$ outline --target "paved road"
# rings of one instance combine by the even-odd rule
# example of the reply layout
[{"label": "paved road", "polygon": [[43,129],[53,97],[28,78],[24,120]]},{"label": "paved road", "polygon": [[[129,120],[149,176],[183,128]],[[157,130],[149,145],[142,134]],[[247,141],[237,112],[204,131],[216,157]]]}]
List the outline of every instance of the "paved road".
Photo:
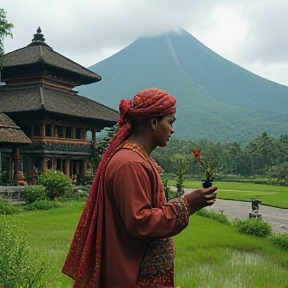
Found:
[{"label": "paved road", "polygon": [[[252,212],[251,202],[247,202],[227,200],[217,199],[215,203],[209,209],[216,211],[221,211],[231,220],[236,218],[244,220],[249,218],[249,212]],[[262,215],[262,219],[267,222],[271,224],[273,230],[283,232],[288,232],[288,209],[283,209],[266,206],[260,205],[260,212]]]},{"label": "paved road", "polygon": [[[252,210],[251,202],[235,201],[231,200],[227,200],[217,199],[214,205],[208,208],[214,211],[222,211],[228,218],[230,220],[237,218],[241,220],[249,219],[249,214]],[[273,230],[281,232],[288,232],[288,209],[283,209],[272,207],[260,205],[260,212],[262,215],[262,219],[267,222],[271,224]],[[190,191],[192,189],[184,189]]]}]

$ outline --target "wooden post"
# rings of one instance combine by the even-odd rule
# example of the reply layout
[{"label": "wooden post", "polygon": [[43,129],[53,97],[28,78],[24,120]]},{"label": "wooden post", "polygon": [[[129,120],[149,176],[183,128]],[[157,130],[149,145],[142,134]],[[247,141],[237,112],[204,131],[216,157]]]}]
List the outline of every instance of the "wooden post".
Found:
[{"label": "wooden post", "polygon": [[12,150],[12,155],[14,167],[13,179],[12,181],[14,186],[18,186],[18,177],[20,166],[20,149],[17,147],[13,147]]},{"label": "wooden post", "polygon": [[80,165],[79,160],[74,161],[77,163],[75,163],[76,165],[76,174],[79,175],[80,169],[79,165],[80,167],[79,163]]},{"label": "wooden post", "polygon": [[96,130],[94,126],[91,130],[92,134],[92,143],[94,149],[96,146]]},{"label": "wooden post", "polygon": [[76,128],[74,125],[72,128],[72,139],[76,139]]},{"label": "wooden post", "polygon": [[54,158],[52,160],[52,170],[54,170],[54,172],[57,168],[57,160],[58,159]]},{"label": "wooden post", "polygon": [[2,155],[0,150],[0,176],[2,172]]},{"label": "wooden post", "polygon": [[54,125],[55,124],[51,123],[51,137],[55,137],[54,132]]},{"label": "wooden post", "polygon": [[65,160],[65,173],[69,178],[70,176],[70,159],[68,158],[66,159]]},{"label": "wooden post", "polygon": [[48,159],[44,158],[42,160],[42,165],[41,169],[42,171],[40,172],[45,173],[47,170],[47,160]]},{"label": "wooden post", "polygon": [[87,172],[87,160],[85,159],[86,160],[82,160],[82,170],[81,174],[83,174],[80,176],[85,176]]},{"label": "wooden post", "polygon": [[44,121],[41,126],[40,125],[41,129],[40,133],[41,137],[45,137],[46,135],[46,125]]}]

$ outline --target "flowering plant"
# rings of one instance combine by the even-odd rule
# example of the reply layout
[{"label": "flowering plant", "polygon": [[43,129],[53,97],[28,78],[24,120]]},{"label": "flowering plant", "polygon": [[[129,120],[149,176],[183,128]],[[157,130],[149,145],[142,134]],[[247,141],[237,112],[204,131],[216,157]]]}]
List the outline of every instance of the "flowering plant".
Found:
[{"label": "flowering plant", "polygon": [[[211,182],[214,180],[221,167],[220,166],[220,159],[216,153],[215,154],[209,153],[203,154],[201,149],[195,149],[191,151],[201,168],[202,167],[205,171],[205,180],[203,180],[203,187],[205,186],[204,185],[209,187],[213,184]],[[206,151],[209,152],[213,152],[211,151]]]}]

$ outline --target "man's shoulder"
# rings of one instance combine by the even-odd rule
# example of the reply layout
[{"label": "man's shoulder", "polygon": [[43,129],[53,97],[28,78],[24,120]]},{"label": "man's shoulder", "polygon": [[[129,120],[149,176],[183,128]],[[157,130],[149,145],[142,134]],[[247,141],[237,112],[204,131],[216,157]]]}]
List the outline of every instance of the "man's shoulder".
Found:
[{"label": "man's shoulder", "polygon": [[111,160],[112,161],[114,162],[115,161],[119,163],[136,162],[144,163],[148,163],[147,159],[140,153],[132,149],[122,148],[114,154]]}]

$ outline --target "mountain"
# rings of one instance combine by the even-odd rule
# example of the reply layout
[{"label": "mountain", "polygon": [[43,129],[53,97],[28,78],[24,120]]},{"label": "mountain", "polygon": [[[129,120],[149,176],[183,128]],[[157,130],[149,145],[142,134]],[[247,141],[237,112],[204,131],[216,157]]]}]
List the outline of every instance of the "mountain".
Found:
[{"label": "mountain", "polygon": [[121,99],[126,98],[130,99],[140,90],[151,87],[157,87],[165,90],[177,98],[177,109],[175,126],[175,136],[193,140],[204,138],[214,141],[236,141],[240,143],[248,142],[265,131],[272,136],[278,136],[282,134],[288,134],[288,87],[268,80],[254,74],[223,58],[208,48],[186,31],[182,29],[179,33],[174,32],[151,38],[140,38],[119,52],[89,68],[94,72],[101,75],[102,81],[92,84],[79,87],[79,94],[85,96],[117,110]]}]

